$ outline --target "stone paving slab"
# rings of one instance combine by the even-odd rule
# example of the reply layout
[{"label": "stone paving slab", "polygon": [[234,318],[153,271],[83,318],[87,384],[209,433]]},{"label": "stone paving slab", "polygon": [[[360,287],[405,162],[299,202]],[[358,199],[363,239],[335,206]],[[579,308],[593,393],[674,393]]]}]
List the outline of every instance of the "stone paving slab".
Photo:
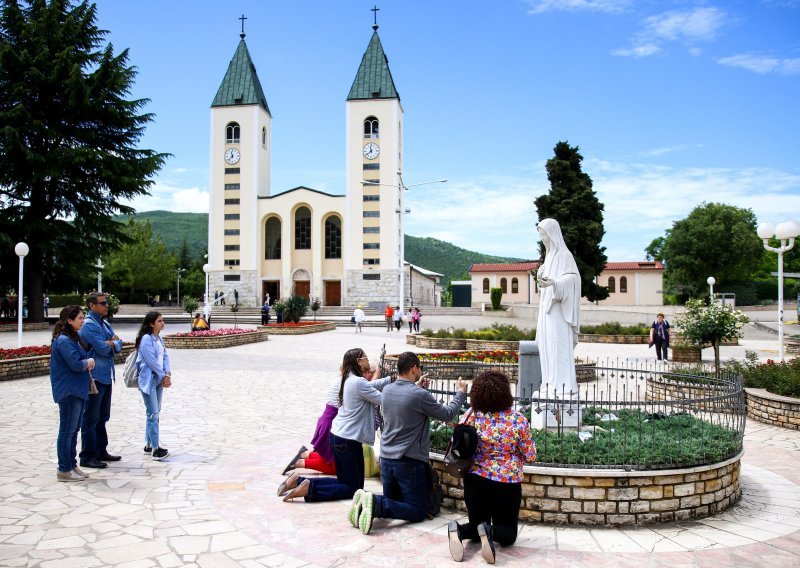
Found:
[{"label": "stone paving slab", "polygon": [[[114,388],[109,450],[124,457],[101,472],[93,470],[89,481],[73,484],[55,482],[55,443],[58,419],[47,376],[0,383],[0,566],[414,566],[451,566],[444,529],[449,520],[463,518],[462,512],[445,512],[434,520],[414,525],[377,520],[372,535],[364,536],[345,521],[346,502],[309,504],[299,501],[284,504],[274,493],[286,462],[310,436],[324,404],[325,393],[346,349],[359,345],[375,358],[384,344],[388,352],[406,351],[405,334],[369,328],[357,335],[349,328],[314,335],[273,337],[267,342],[208,352],[201,350],[172,351],[174,388],[165,391],[161,435],[172,456],[160,463],[143,455],[144,415],[140,393],[119,383]],[[743,498],[737,506],[714,518],[693,522],[632,529],[561,527],[523,524],[516,546],[498,549],[499,566],[715,566],[798,566],[800,555],[800,433],[749,422],[742,471]],[[601,354],[625,359],[643,357],[641,346],[601,346]],[[468,545],[464,565],[483,565],[476,545]],[[118,334],[132,340],[137,326],[118,326]],[[369,488],[380,489],[378,478],[368,480]]]}]

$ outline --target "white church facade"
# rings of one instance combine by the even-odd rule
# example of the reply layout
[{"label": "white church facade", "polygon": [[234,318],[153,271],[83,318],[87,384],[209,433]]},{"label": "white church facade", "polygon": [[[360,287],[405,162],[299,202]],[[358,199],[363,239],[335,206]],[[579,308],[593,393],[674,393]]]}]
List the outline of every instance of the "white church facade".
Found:
[{"label": "white church facade", "polygon": [[[323,305],[399,305],[403,231],[402,210],[403,109],[375,26],[345,104],[346,122],[346,186],[344,195],[336,195],[301,186],[274,195],[270,183],[270,161],[272,116],[243,34],[211,106],[210,143],[209,290],[232,294],[236,289],[241,304],[253,306],[262,303],[267,293],[273,301],[294,294],[320,299]],[[436,273],[420,274],[404,263],[403,304],[431,305],[412,297],[413,290],[423,285],[425,302],[436,302],[440,295]]]}]

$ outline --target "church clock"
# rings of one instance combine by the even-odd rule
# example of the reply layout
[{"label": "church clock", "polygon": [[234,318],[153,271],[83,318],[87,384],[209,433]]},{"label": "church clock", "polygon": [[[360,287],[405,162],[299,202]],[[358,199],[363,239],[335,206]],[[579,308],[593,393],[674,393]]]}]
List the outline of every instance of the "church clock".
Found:
[{"label": "church clock", "polygon": [[230,148],[225,151],[224,158],[227,163],[231,165],[238,163],[240,159],[240,153],[236,148]]},{"label": "church clock", "polygon": [[379,154],[380,150],[378,145],[373,142],[370,142],[363,147],[363,155],[368,159],[372,160],[376,158]]}]

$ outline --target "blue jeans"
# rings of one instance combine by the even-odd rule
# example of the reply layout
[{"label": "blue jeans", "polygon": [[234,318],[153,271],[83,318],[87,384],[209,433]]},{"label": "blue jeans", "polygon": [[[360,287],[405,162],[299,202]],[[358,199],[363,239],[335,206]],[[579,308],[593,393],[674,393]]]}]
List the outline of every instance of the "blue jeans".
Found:
[{"label": "blue jeans", "polygon": [[164,387],[162,383],[151,385],[150,394],[146,394],[140,390],[142,395],[146,412],[145,444],[155,449],[159,447],[159,416],[162,405],[162,399]]},{"label": "blue jeans", "polygon": [[112,394],[112,384],[105,384],[95,381],[98,391],[97,395],[89,395],[84,414],[81,429],[81,438],[82,446],[80,454],[81,461],[88,461],[96,459],[107,454],[108,438],[106,428],[106,423],[110,418],[110,413]]},{"label": "blue jeans", "polygon": [[[362,443],[330,434],[330,444],[333,449],[337,478],[318,478],[310,479],[309,492],[305,500],[311,502],[338,500],[350,499],[358,489],[364,489],[364,461]],[[300,477],[298,483],[302,482],[305,478]]]},{"label": "blue jeans", "polygon": [[376,501],[375,516],[383,518],[400,519],[412,522],[419,522],[426,519],[429,487],[428,470],[428,464],[418,460],[408,458],[398,459],[392,459],[381,457],[381,477],[383,484],[383,496],[375,496]]},{"label": "blue jeans", "polygon": [[77,437],[83,416],[86,401],[76,396],[68,396],[58,403],[59,409],[59,428],[56,447],[58,462],[58,471],[68,472],[77,466]]}]

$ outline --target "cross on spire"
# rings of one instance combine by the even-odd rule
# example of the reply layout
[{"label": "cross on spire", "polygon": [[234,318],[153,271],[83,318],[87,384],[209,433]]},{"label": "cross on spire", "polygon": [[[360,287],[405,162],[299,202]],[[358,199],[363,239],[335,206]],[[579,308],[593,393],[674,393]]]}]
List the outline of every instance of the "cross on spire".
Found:
[{"label": "cross on spire", "polygon": [[375,6],[369,11],[373,11],[374,15],[374,21],[373,30],[377,31],[378,27],[379,27],[377,23],[377,12],[381,10]]},{"label": "cross on spire", "polygon": [[241,20],[241,31],[240,36],[243,40],[245,36],[246,35],[244,31],[244,21],[249,18],[246,18],[243,13],[242,15],[239,19]]}]

